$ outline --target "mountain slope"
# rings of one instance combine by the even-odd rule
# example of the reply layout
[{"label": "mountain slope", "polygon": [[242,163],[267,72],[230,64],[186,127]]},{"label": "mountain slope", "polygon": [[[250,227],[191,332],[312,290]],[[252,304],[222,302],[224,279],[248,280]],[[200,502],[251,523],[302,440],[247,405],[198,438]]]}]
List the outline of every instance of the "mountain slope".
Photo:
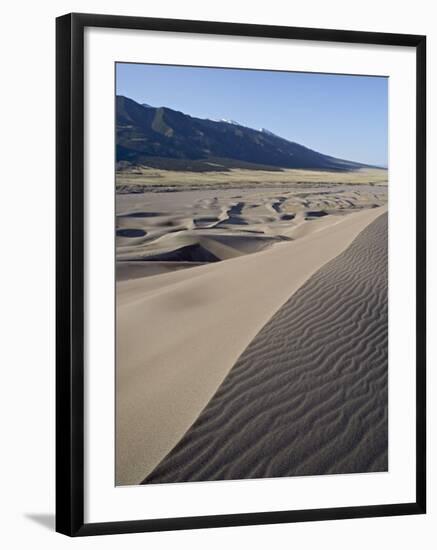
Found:
[{"label": "mountain slope", "polygon": [[317,152],[303,146],[280,137],[268,131],[259,131],[231,122],[196,118],[165,107],[154,108],[146,104],[141,105],[124,96],[117,96],[116,102],[117,150],[117,162],[126,161],[134,165],[150,165],[163,168],[186,169],[190,165],[200,164],[204,169],[208,169],[208,163],[212,164],[219,159],[220,170],[225,166],[245,167],[247,163],[266,167],[312,169],[340,171],[359,169],[366,165],[334,158]]}]

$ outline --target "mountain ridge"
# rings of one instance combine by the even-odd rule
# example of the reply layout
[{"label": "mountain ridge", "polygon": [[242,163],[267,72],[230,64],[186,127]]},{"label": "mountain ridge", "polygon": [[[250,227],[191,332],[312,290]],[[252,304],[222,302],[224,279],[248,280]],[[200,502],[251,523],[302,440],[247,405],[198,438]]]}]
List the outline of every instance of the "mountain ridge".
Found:
[{"label": "mountain ridge", "polygon": [[125,96],[116,95],[116,129],[117,163],[131,165],[148,165],[160,168],[181,170],[193,168],[204,170],[227,169],[231,167],[247,167],[281,169],[290,168],[335,171],[348,171],[371,167],[361,163],[340,159],[320,153],[309,148],[281,137],[266,129],[256,130],[232,121],[203,119],[166,107],[153,107],[147,104],[140,104]]}]

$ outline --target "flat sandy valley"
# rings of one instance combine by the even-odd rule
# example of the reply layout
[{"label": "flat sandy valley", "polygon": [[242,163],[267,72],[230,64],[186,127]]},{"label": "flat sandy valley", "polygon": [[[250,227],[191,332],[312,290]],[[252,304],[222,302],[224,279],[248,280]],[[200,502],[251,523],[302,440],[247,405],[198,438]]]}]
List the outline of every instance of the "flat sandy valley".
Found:
[{"label": "flat sandy valley", "polygon": [[117,356],[116,481],[117,485],[383,471],[387,470],[387,171],[374,169],[343,172],[237,170],[201,173],[138,169],[117,173],[116,218],[117,290]]}]

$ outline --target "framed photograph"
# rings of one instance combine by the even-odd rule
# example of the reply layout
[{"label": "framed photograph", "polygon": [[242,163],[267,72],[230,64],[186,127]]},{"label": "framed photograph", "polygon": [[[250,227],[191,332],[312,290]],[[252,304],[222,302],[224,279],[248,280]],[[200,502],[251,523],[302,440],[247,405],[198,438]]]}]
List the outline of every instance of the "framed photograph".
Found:
[{"label": "framed photograph", "polygon": [[425,36],[84,14],[68,14],[57,19],[57,531],[73,536],[415,514],[425,513]]}]

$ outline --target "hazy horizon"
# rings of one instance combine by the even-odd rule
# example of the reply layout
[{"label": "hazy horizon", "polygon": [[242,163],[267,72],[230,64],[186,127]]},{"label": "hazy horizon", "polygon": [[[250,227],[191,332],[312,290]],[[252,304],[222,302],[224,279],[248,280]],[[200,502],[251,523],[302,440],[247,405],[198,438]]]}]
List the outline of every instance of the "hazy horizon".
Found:
[{"label": "hazy horizon", "polygon": [[200,118],[216,120],[228,119],[257,130],[264,128],[284,138],[328,155],[362,163],[386,167],[388,163],[388,79],[384,77],[306,73],[241,69],[233,69],[116,63],[116,93],[130,98],[139,103],[146,103],[154,107],[164,106]]}]

